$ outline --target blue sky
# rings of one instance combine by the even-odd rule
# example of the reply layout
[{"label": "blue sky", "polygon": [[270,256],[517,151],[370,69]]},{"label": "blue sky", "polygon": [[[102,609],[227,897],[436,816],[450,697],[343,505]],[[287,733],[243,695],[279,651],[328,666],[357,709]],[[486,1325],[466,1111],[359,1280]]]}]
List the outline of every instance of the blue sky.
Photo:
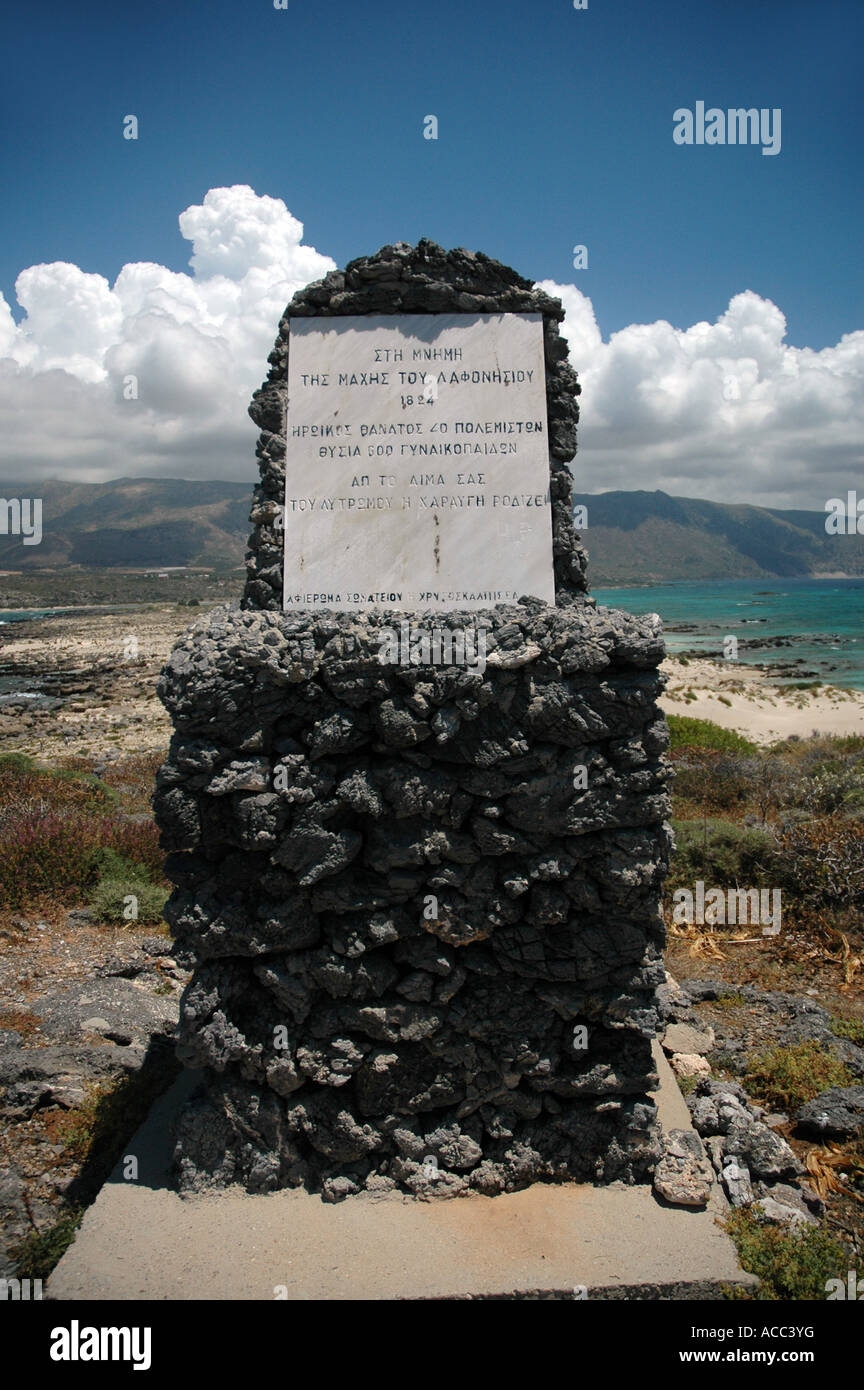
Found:
[{"label": "blue sky", "polygon": [[[583,385],[576,477],[581,491],[656,487],[677,495],[817,509],[864,478],[864,320],[860,258],[863,5],[856,0],[594,0],[577,12],[571,0],[447,0],[416,7],[384,0],[289,0],[285,11],[268,0],[175,0],[139,5],[49,2],[8,14],[0,111],[4,205],[0,239],[0,477],[58,477],[90,482],[123,475],[253,478],[253,432],[245,406],[264,373],[281,311],[298,286],[389,241],[427,237],[494,255],[562,297],[570,353]],[[781,152],[766,156],[759,145],[678,145],[672,113],[698,104],[781,112]],[[141,384],[133,409],[120,388],[130,372]],[[438,140],[423,139],[425,116],[438,119]],[[122,138],[128,115],[139,119],[138,140]],[[588,247],[588,269],[573,266],[575,245]]]},{"label": "blue sky", "polygon": [[[397,238],[482,248],[536,279],[573,280],[591,298],[604,336],[630,323],[666,318],[677,327],[717,317],[734,293],[749,288],[781,305],[791,344],[821,348],[862,323],[860,251],[862,90],[860,64],[864,9],[859,3],[762,0],[589,0],[588,11],[574,11],[570,0],[442,0],[416,7],[384,0],[291,0],[285,12],[266,0],[123,5],[85,2],[7,8],[2,106],[4,205],[0,286],[14,309],[14,277],[33,262],[65,260],[113,279],[124,262],[142,259],[185,270],[189,249],[177,230],[177,213],[216,186],[243,183],[283,201],[305,225],[305,239],[340,262]],[[709,105],[782,108],[782,150],[764,157],[758,147],[677,147],[672,140],[672,111],[700,99]],[[122,140],[122,116],[139,116],[140,140]],[[439,117],[439,140],[422,139],[422,119],[431,112]],[[588,245],[589,269],[573,272],[571,247]]]}]

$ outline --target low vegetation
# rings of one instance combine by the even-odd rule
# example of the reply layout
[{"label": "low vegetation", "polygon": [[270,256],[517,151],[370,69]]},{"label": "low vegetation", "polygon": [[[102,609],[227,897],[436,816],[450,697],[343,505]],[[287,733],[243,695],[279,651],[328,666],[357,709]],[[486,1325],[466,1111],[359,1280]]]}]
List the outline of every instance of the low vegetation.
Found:
[{"label": "low vegetation", "polygon": [[700,880],[711,884],[760,886],[771,881],[776,873],[776,842],[770,831],[713,818],[700,820],[674,821],[676,850],[668,883],[668,890]]},{"label": "low vegetation", "polygon": [[804,1041],[775,1047],[750,1057],[741,1080],[750,1095],[761,1104],[776,1110],[791,1113],[823,1091],[835,1087],[848,1086],[855,1083],[855,1077],[841,1061],[815,1041]]},{"label": "low vegetation", "polygon": [[725,1223],[728,1232],[735,1243],[742,1268],[758,1277],[760,1282],[753,1291],[737,1289],[729,1293],[732,1298],[765,1301],[806,1300],[826,1300],[829,1279],[840,1278],[845,1282],[850,1258],[843,1244],[829,1232],[813,1227],[800,1231],[791,1231],[762,1222],[748,1209],[738,1209],[731,1212]]},{"label": "low vegetation", "polygon": [[746,1004],[746,1000],[743,994],[739,991],[734,991],[717,996],[715,1003],[716,1007],[722,1009],[732,1009],[741,1007]]},{"label": "low vegetation", "polygon": [[836,1036],[847,1038],[859,1046],[864,1046],[864,1019],[854,1018],[832,1017],[831,1022],[831,1028]]},{"label": "low vegetation", "polygon": [[79,905],[92,900],[109,904],[116,900],[104,885],[112,880],[123,880],[127,894],[136,894],[152,912],[163,883],[163,856],[158,844],[158,832],[150,817],[126,809],[130,800],[137,806],[145,776],[152,791],[152,766],[115,768],[113,775],[127,778],[119,788],[76,767],[54,769],[42,767],[31,759],[18,755],[0,756],[0,827],[4,852],[0,859],[0,907],[21,911],[39,908],[40,903]]},{"label": "low vegetation", "polygon": [[23,1279],[47,1279],[74,1239],[84,1213],[84,1207],[72,1206],[60,1216],[58,1220],[42,1232],[33,1231],[13,1251],[16,1261],[17,1277]]},{"label": "low vegetation", "polygon": [[141,924],[155,924],[162,920],[162,911],[168,895],[166,888],[153,880],[149,868],[124,857],[112,849],[104,849],[98,857],[100,875],[90,902],[98,920],[108,922],[136,921]]},{"label": "low vegetation", "polygon": [[684,748],[698,748],[742,754],[757,753],[756,745],[735,731],[724,729],[709,721],[687,716],[668,715],[672,751]]},{"label": "low vegetation", "polygon": [[705,720],[673,715],[669,720],[673,771],[673,820],[677,844],[667,885],[667,904],[676,887],[692,887],[697,880],[722,888],[780,888],[785,939],[796,932],[827,960],[835,959],[842,965],[844,984],[849,984],[864,958],[861,924],[864,905],[864,736],[791,738],[764,749]]}]

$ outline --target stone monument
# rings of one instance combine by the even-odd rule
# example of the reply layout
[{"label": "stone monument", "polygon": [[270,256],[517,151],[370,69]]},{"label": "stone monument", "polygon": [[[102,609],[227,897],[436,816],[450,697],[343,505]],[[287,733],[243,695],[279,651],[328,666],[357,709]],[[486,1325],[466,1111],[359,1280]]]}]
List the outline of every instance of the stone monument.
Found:
[{"label": "stone monument", "polygon": [[179,1055],[202,1079],[181,1117],[175,1158],[182,1190],[240,1182],[253,1192],[303,1185],[330,1200],[397,1189],[425,1196],[509,1191],[537,1180],[646,1181],[660,1153],[651,1049],[664,934],[659,895],[668,864],[666,724],[657,707],[663,646],[658,621],[597,607],[586,591],[584,553],[571,519],[579,385],[558,330],[562,304],[488,256],[421,243],[386,247],[299,291],[284,312],[267,377],[249,409],[261,429],[246,588],[241,607],[216,609],[175,646],[159,687],[176,729],[154,800],[175,890],[165,912],[195,970],[182,1004]]}]

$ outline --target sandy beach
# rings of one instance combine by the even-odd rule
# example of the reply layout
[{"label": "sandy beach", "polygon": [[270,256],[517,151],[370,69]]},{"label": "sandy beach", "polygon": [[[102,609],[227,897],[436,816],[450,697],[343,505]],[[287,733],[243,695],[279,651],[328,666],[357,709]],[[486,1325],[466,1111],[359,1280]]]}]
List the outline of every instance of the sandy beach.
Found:
[{"label": "sandy beach", "polygon": [[793,735],[806,739],[813,733],[839,735],[864,734],[864,692],[842,690],[824,684],[814,689],[782,689],[768,671],[729,662],[690,659],[685,663],[669,658],[661,667],[667,678],[667,690],[660,703],[665,713],[706,719],[724,728],[735,730],[762,746]]}]

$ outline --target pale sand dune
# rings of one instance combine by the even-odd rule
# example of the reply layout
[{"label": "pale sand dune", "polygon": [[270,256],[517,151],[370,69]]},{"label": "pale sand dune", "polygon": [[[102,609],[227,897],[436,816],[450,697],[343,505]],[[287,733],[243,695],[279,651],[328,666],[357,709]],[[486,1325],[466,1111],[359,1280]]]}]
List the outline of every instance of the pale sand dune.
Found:
[{"label": "pale sand dune", "polygon": [[[816,693],[799,690],[782,693],[768,674],[740,664],[691,659],[686,666],[668,658],[661,667],[668,679],[666,694],[659,700],[664,712],[710,720],[717,725],[742,733],[757,743],[766,744],[793,734],[805,738],[816,732],[822,734],[864,734],[864,692],[844,691],[825,685]],[[690,692],[695,698],[685,699],[685,692]]]}]

